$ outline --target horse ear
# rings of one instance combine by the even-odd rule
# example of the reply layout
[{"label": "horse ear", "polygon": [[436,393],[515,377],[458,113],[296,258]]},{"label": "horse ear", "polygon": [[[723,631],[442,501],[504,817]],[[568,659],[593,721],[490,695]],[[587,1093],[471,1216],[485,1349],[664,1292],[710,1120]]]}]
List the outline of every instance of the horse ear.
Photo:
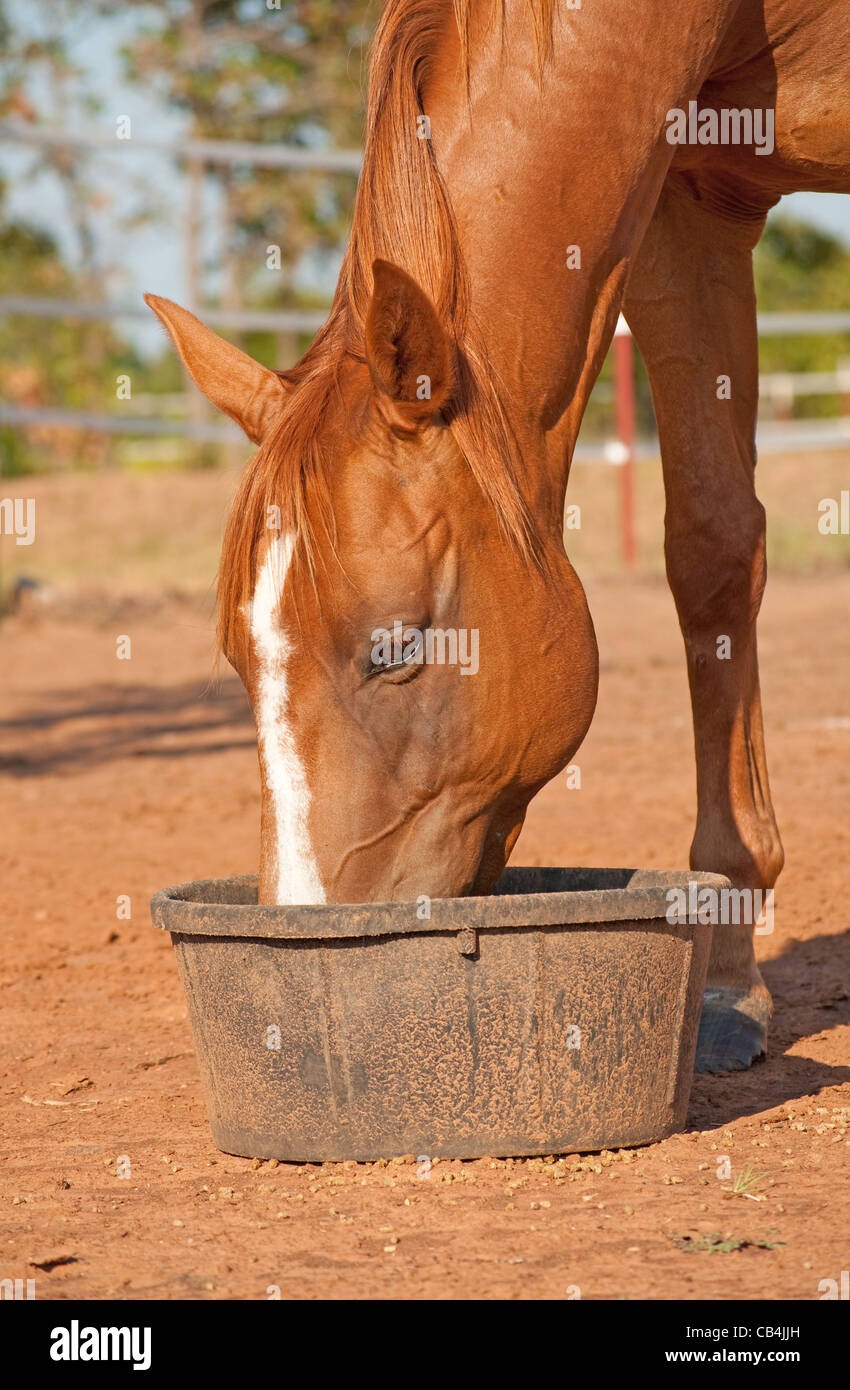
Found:
[{"label": "horse ear", "polygon": [[194,381],[211,402],[234,420],[255,444],[261,443],[284,404],[286,390],[277,374],[261,365],[239,349],[223,340],[190,312],[170,300],[146,293],[144,300],[166,327],[183,362]]},{"label": "horse ear", "polygon": [[366,356],[373,381],[380,392],[391,421],[406,430],[414,430],[428,423],[448,401],[452,391],[454,356],[452,344],[428,296],[406,272],[386,260],[378,259],[373,262],[374,287],[365,325]]}]

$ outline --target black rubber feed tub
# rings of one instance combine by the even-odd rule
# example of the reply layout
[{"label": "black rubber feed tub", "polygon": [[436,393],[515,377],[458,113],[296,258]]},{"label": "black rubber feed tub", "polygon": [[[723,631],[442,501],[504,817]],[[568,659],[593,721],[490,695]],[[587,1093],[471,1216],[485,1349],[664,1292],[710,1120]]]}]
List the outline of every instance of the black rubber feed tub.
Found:
[{"label": "black rubber feed tub", "polygon": [[258,906],[256,877],[243,877],[187,883],[156,894],[150,905],[155,926],[170,931],[187,1000],[216,1145],[227,1153],[299,1161],[370,1159],[408,1154],[467,1158],[587,1151],[659,1141],[685,1124],[711,931],[707,925],[668,922],[668,890],[695,882],[721,890],[729,881],[716,875],[607,869],[511,868],[487,898],[437,899],[428,904]]}]

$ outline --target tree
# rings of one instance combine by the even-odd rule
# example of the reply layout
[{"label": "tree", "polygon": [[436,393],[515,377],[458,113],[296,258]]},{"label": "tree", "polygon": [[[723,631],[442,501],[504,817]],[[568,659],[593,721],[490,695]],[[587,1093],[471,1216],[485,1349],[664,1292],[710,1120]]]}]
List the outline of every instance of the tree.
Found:
[{"label": "tree", "polygon": [[[755,253],[754,262],[758,307],[761,312],[834,311],[850,309],[850,250],[832,235],[804,221],[779,213],[770,219]],[[833,369],[839,360],[850,357],[850,334],[768,336],[760,342],[760,364],[763,372],[783,371],[801,372]],[[836,408],[835,397],[811,397],[806,404],[806,414],[833,415]]]},{"label": "tree", "polygon": [[[129,80],[159,94],[165,103],[187,114],[187,137],[286,143],[304,147],[357,146],[362,142],[363,92],[360,77],[362,51],[378,13],[377,0],[280,0],[279,8],[270,8],[260,0],[135,0],[146,17],[138,35],[123,50]],[[236,307],[245,296],[260,304],[293,305],[303,298],[294,275],[306,252],[317,259],[338,257],[351,219],[355,183],[352,176],[314,172],[286,173],[251,167],[213,166],[205,171],[221,198],[221,260],[220,296],[225,306]],[[203,268],[190,264],[200,245],[200,168],[190,164],[189,294],[201,299]],[[280,270],[268,270],[268,247],[280,247]]]},{"label": "tree", "polygon": [[[42,407],[62,402],[66,407],[103,411],[104,383],[128,368],[127,348],[107,324],[96,322],[88,324],[84,343],[81,338],[78,324],[59,319],[33,318],[25,314],[0,318],[0,398],[19,407]],[[0,197],[0,295],[19,294],[22,288],[35,296],[69,298],[79,294],[79,279],[63,260],[56,241],[48,232],[19,221],[3,221]],[[0,426],[0,474],[4,475],[102,464],[108,456],[109,444],[105,436],[84,434],[64,427],[35,425],[23,427]]]}]

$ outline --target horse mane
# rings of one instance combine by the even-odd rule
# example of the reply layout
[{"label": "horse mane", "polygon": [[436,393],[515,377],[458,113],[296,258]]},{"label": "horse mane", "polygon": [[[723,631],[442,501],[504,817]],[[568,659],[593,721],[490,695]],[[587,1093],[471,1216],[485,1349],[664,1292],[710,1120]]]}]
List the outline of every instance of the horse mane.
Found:
[{"label": "horse mane", "polygon": [[[245,468],[228,514],[218,578],[218,625],[221,650],[227,650],[237,612],[251,591],[255,554],[272,506],[279,508],[280,532],[295,536],[294,559],[305,561],[314,580],[318,561],[317,530],[320,526],[335,554],[335,530],[321,442],[321,426],[340,391],[340,370],[346,356],[364,361],[364,329],[372,288],[372,263],[379,256],[404,268],[429,295],[456,348],[458,376],[449,425],[462,455],[495,512],[502,533],[527,561],[537,563],[539,546],[519,485],[520,458],[482,338],[471,314],[468,283],[450,200],[428,139],[417,138],[417,118],[424,114],[420,97],[430,60],[452,17],[460,39],[461,75],[469,86],[470,14],[475,0],[388,0],[374,38],[369,77],[364,155],[350,237],[328,319],[303,357],[291,370],[279,373],[288,395],[277,426]],[[528,0],[539,68],[545,59],[555,0]],[[494,0],[503,36],[505,0]]]}]

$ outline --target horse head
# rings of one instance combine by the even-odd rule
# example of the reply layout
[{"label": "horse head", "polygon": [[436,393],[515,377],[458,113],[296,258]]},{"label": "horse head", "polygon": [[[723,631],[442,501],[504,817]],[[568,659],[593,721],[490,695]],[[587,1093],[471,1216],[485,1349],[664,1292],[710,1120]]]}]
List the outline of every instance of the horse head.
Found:
[{"label": "horse head", "polygon": [[399,267],[378,259],[364,332],[354,348],[333,331],[290,373],[275,373],[228,344],[179,306],[149,296],[198,387],[260,446],[236,493],[224,543],[219,588],[222,646],[248,690],[256,721],[262,789],[260,900],[268,902],[377,901],[487,893],[498,878],[518,836],[530,798],[570,760],[588,728],[597,695],[597,651],[584,594],[563,550],[561,530],[535,535],[519,489],[511,490],[496,449],[473,468],[463,444],[470,390],[459,346],[418,284]]}]

